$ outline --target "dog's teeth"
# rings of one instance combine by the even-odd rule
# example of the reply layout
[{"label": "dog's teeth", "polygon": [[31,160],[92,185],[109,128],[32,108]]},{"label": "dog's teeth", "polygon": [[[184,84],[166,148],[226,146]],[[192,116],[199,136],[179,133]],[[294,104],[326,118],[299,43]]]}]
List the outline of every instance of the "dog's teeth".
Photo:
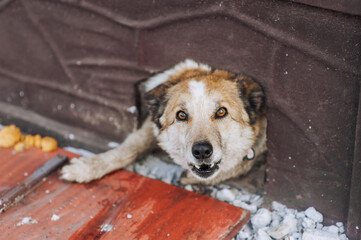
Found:
[{"label": "dog's teeth", "polygon": [[196,165],[194,166],[198,169],[200,169],[200,165]]},{"label": "dog's teeth", "polygon": [[213,162],[210,167],[213,168],[215,164]]}]

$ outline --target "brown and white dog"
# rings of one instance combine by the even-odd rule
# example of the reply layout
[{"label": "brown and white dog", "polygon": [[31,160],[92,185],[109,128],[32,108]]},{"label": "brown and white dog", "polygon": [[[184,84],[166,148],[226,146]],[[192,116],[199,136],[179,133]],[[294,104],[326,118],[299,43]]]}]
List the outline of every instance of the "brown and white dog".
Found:
[{"label": "brown and white dog", "polygon": [[170,69],[151,77],[145,84],[146,98],[150,115],[145,121],[141,128],[130,134],[120,146],[107,152],[90,157],[82,157],[74,159],[61,170],[61,178],[69,181],[86,182],[100,178],[113,171],[125,167],[131,163],[140,155],[149,151],[158,145],[169,154],[175,163],[188,170],[186,175],[180,180],[182,184],[202,183],[207,184],[216,184],[227,179],[246,174],[261,159],[261,155],[266,151],[266,129],[267,121],[261,110],[264,103],[264,93],[260,85],[247,76],[234,74],[228,71],[213,69],[206,65],[190,60],[186,60]]}]

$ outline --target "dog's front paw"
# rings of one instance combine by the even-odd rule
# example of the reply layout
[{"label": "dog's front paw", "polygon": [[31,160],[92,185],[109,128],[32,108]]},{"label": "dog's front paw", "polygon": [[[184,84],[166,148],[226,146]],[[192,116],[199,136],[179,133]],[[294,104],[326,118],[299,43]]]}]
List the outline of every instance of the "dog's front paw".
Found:
[{"label": "dog's front paw", "polygon": [[93,163],[93,158],[81,157],[79,158],[73,158],[70,162],[70,164],[63,167],[60,172],[60,178],[67,181],[74,181],[80,183],[90,182],[91,181],[95,179],[99,178],[96,173],[96,169]]}]

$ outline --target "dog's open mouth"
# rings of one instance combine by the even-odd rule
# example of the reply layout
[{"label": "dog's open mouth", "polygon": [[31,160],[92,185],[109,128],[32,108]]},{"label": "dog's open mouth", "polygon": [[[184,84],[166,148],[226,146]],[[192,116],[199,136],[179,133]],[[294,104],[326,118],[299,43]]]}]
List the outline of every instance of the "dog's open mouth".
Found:
[{"label": "dog's open mouth", "polygon": [[216,163],[210,164],[206,164],[196,165],[190,164],[191,168],[192,166],[192,171],[200,177],[205,178],[207,178],[213,175],[219,168],[219,164],[221,161],[221,160]]}]

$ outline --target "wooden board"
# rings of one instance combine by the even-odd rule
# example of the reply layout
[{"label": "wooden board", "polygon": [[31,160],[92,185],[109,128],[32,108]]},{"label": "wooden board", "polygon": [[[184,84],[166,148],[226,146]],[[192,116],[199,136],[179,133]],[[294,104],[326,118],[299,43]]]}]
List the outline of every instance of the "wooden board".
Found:
[{"label": "wooden board", "polygon": [[[124,170],[120,170],[100,180],[87,184],[76,184],[60,181],[56,172],[47,178],[25,198],[0,216],[0,227],[1,239],[102,239],[151,239],[231,239],[249,219],[249,212],[211,198],[191,192],[151,179]],[[30,149],[22,153],[13,154],[9,149],[0,149],[0,189],[5,190],[23,180],[47,160],[59,153],[66,153],[70,158],[76,156],[63,150],[50,153],[43,153],[36,149]],[[37,223],[29,224],[20,224],[25,217],[31,217]],[[51,218],[56,216],[60,218],[55,221]]]}]

